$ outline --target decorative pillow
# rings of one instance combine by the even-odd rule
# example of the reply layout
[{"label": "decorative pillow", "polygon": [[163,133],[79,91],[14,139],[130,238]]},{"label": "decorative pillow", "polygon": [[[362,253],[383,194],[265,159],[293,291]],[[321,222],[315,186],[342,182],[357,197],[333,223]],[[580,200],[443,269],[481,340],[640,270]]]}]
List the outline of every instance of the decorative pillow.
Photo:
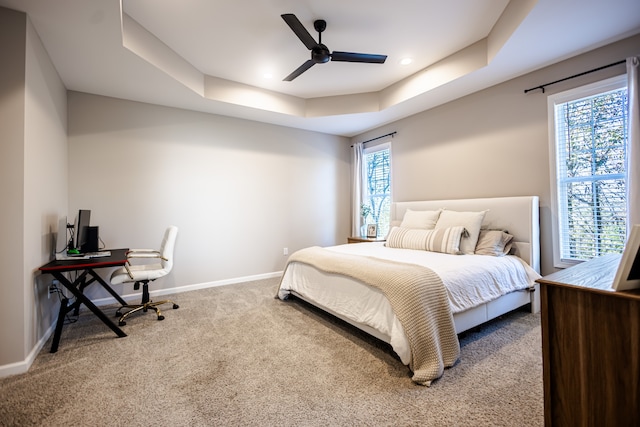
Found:
[{"label": "decorative pillow", "polygon": [[487,211],[475,212],[461,212],[457,211],[443,210],[437,220],[435,229],[450,228],[450,227],[461,226],[465,228],[468,233],[462,237],[460,244],[460,249],[463,254],[474,254],[483,219]]},{"label": "decorative pillow", "polygon": [[475,253],[480,255],[503,256],[510,252],[512,245],[513,235],[509,235],[507,231],[497,230],[487,230],[481,229],[476,247]]},{"label": "decorative pillow", "polygon": [[408,209],[407,210],[404,215],[401,225],[402,228],[430,230],[435,228],[436,223],[441,212],[441,210],[431,211],[415,211]]},{"label": "decorative pillow", "polygon": [[457,255],[461,253],[459,248],[461,237],[465,230],[463,226],[458,226],[444,229],[432,230],[411,229],[400,227],[395,227],[390,231],[385,244],[387,247],[396,248],[420,250],[445,253]]}]

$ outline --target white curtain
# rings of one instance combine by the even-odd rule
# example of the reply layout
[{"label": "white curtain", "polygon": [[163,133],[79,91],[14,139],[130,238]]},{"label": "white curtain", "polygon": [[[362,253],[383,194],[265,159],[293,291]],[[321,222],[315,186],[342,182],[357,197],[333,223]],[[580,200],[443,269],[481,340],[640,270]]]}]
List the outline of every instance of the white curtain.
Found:
[{"label": "white curtain", "polygon": [[628,100],[629,106],[628,116],[629,120],[628,129],[628,140],[627,163],[628,179],[627,186],[628,222],[628,232],[633,224],[640,224],[640,89],[638,73],[638,69],[640,65],[640,57],[630,57],[626,59],[628,84]]},{"label": "white curtain", "polygon": [[353,146],[353,155],[354,163],[353,161],[352,180],[352,227],[351,236],[360,236],[361,219],[360,212],[360,208],[362,201],[362,184],[363,162],[363,143],[355,143]]}]

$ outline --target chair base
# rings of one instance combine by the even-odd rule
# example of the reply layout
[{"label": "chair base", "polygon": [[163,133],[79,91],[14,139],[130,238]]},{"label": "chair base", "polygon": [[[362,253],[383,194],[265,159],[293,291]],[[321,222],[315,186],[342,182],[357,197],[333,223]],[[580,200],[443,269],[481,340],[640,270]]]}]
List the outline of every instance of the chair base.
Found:
[{"label": "chair base", "polygon": [[[176,303],[170,300],[166,300],[155,302],[151,301],[149,297],[148,285],[148,281],[142,281],[143,287],[143,294],[141,304],[122,305],[116,312],[116,317],[119,317],[119,326],[126,326],[126,319],[133,314],[141,311],[146,313],[150,309],[155,311],[157,316],[157,320],[164,320],[164,317],[158,307],[163,304],[171,303],[173,309],[177,309],[180,307]],[[123,314],[121,310],[129,308],[130,310]],[[133,289],[139,288],[139,281]]]},{"label": "chair base", "polygon": [[[126,322],[125,320],[131,315],[137,312],[146,312],[150,309],[155,311],[157,315],[157,320],[164,320],[164,317],[158,307],[160,305],[169,303],[173,304],[172,308],[177,310],[180,306],[169,300],[164,300],[162,301],[154,302],[150,301],[144,304],[124,305],[119,308],[116,312],[116,317],[119,317],[119,326],[125,326]],[[122,309],[126,309],[128,308],[131,309],[122,315]]]}]

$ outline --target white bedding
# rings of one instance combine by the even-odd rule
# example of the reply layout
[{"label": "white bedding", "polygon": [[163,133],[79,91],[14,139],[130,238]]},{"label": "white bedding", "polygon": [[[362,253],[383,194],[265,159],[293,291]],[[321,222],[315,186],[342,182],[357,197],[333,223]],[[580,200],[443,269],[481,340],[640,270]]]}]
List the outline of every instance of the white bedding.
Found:
[{"label": "white bedding", "polygon": [[[433,252],[403,249],[388,248],[381,242],[340,245],[326,248],[333,251],[357,255],[361,255],[426,266],[438,274],[446,287],[451,309],[454,314],[493,300],[511,292],[531,287],[540,275],[517,256],[496,257],[481,255],[451,255]],[[355,322],[369,326],[384,336],[404,363],[408,365],[410,358],[409,345],[403,330],[388,301],[381,291],[349,278],[336,275],[327,274],[301,263],[290,263],[284,272],[278,297],[284,299],[293,291]]]}]

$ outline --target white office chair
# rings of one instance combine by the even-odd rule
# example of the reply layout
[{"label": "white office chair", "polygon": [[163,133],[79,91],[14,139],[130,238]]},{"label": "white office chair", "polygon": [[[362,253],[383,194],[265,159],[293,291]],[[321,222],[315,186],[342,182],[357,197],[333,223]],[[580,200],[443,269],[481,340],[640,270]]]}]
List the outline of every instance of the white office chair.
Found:
[{"label": "white office chair", "polygon": [[[131,249],[127,254],[127,264],[123,267],[116,270],[112,273],[110,280],[112,285],[134,282],[134,290],[139,290],[141,283],[143,288],[142,299],[141,304],[127,305],[121,306],[116,312],[116,316],[119,316],[119,325],[122,326],[126,325],[125,319],[134,313],[141,311],[146,312],[149,308],[156,312],[158,321],[165,319],[157,306],[168,303],[173,304],[173,310],[180,307],[172,301],[166,300],[155,302],[151,301],[149,297],[148,283],[164,276],[170,272],[173,266],[173,254],[178,228],[174,226],[169,226],[166,231],[163,238],[160,250],[144,249]],[[147,260],[147,263],[134,264],[130,261],[137,259]],[[158,262],[148,263],[149,259],[157,259]],[[123,314],[122,310],[127,308],[131,309]]]}]

